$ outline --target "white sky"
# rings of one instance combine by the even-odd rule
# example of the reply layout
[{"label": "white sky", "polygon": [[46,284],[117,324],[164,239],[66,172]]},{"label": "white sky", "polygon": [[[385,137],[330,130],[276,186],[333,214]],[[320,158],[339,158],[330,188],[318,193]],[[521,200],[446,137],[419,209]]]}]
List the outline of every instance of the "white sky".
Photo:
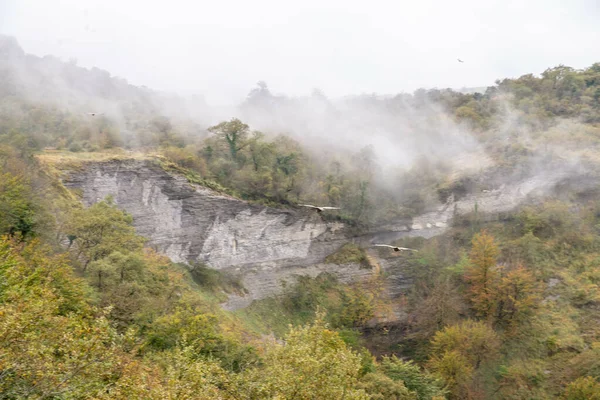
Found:
[{"label": "white sky", "polygon": [[564,64],[577,68],[586,67],[600,60],[600,1],[596,0],[437,0],[392,1],[370,0],[200,0],[196,1],[104,0],[0,0],[0,33],[14,35],[26,52],[38,55],[52,54],[67,60],[75,57],[81,66],[96,66],[139,85],[186,94],[199,92],[213,105],[239,101],[260,80],[266,80],[273,92],[294,95],[309,94],[316,86],[332,97],[349,94],[410,92],[420,87],[468,87],[492,85],[495,79],[541,72],[548,67]]}]

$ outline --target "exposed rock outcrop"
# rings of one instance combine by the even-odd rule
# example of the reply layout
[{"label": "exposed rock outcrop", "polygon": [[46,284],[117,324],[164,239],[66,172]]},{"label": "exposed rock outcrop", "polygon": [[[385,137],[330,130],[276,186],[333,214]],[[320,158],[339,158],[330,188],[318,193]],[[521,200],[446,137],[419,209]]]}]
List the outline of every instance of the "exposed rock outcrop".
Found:
[{"label": "exposed rock outcrop", "polygon": [[[345,283],[373,274],[371,270],[354,264],[336,265],[324,263],[325,258],[350,241],[366,247],[374,242],[389,242],[407,236],[420,236],[428,238],[443,233],[449,226],[454,216],[472,212],[476,209],[483,214],[496,214],[509,211],[530,197],[551,193],[566,177],[560,173],[538,176],[493,189],[467,194],[457,201],[450,197],[448,202],[411,220],[391,221],[360,237],[353,237],[341,223],[326,222],[315,212],[302,208],[272,208],[249,203],[188,182],[184,177],[169,173],[153,160],[117,160],[85,163],[83,167],[69,172],[64,182],[66,187],[79,190],[86,206],[112,195],[117,205],[132,215],[137,232],[149,240],[149,244],[176,262],[187,263],[201,262],[210,267],[238,276],[249,293],[244,296],[232,295],[224,307],[232,309],[246,306],[255,299],[261,299],[281,292],[284,282],[291,282],[296,275],[315,276],[323,272],[329,272]],[[402,269],[385,261],[380,264],[387,271],[390,296],[399,295],[411,282]]]},{"label": "exposed rock outcrop", "polygon": [[345,282],[369,274],[370,270],[354,265],[341,266],[322,263],[326,256],[334,252],[349,239],[342,225],[336,222],[325,223],[315,212],[303,209],[277,209],[251,204],[190,183],[183,177],[168,173],[155,162],[148,160],[142,161],[128,160],[88,163],[80,170],[72,171],[64,181],[66,187],[80,190],[85,204],[90,205],[112,194],[117,205],[132,215],[137,233],[149,239],[150,245],[177,262],[187,263],[202,262],[210,267],[238,275],[249,292],[247,296],[233,296],[224,307],[233,308],[245,306],[253,300],[273,295],[281,290],[281,281],[290,281],[295,274],[315,276],[327,270]]}]

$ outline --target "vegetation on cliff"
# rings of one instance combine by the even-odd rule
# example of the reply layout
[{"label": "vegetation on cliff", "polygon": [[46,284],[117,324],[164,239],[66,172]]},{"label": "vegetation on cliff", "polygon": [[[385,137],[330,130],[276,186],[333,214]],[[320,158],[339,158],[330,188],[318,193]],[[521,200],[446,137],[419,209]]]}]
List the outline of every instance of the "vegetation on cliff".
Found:
[{"label": "vegetation on cliff", "polygon": [[[458,176],[445,159],[422,157],[408,168],[382,171],[372,148],[320,157],[297,138],[254,131],[238,118],[204,127],[185,119],[165,117],[149,100],[152,95],[96,71],[89,73],[75,66],[65,66],[61,73],[90,80],[111,97],[129,99],[119,122],[108,115],[92,119],[37,98],[15,83],[10,69],[0,69],[0,341],[0,398],[68,399],[193,398],[212,399],[595,399],[600,391],[600,327],[597,309],[600,301],[600,206],[594,189],[577,190],[565,186],[561,198],[524,206],[495,220],[484,220],[475,212],[457,219],[445,235],[431,239],[396,243],[420,249],[404,261],[414,283],[398,300],[409,317],[401,336],[393,337],[377,359],[369,352],[370,340],[390,334],[386,327],[370,327],[374,317],[388,311],[388,299],[380,297],[386,275],[352,286],[343,285],[330,276],[300,279],[279,298],[258,301],[242,312],[228,313],[218,306],[223,292],[244,292],[238,282],[199,265],[190,270],[147,248],[146,241],[135,233],[130,216],[118,209],[109,197],[86,209],[60,185],[60,171],[51,167],[56,158],[75,167],[82,162],[113,157],[160,157],[164,167],[186,175],[191,181],[250,200],[283,205],[303,200],[343,207],[337,218],[363,227],[418,214],[434,204],[487,189],[490,180],[508,172],[511,179],[557,167],[568,174],[574,168],[597,180],[600,159],[596,150],[600,133],[600,63],[579,71],[561,65],[536,75],[502,80],[482,93],[463,94],[448,90],[423,90],[390,98],[365,97],[354,100],[372,108],[426,110],[434,104],[444,110],[439,119],[470,129],[493,167]],[[325,261],[341,264],[351,262],[374,266],[364,250],[350,244]],[[266,90],[254,92],[244,106],[250,111],[270,95]]]}]

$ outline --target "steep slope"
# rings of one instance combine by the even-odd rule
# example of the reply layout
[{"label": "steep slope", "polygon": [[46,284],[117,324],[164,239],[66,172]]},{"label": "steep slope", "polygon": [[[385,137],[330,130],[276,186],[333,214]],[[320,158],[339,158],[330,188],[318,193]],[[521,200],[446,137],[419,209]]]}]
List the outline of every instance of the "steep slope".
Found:
[{"label": "steep slope", "polygon": [[324,222],[316,213],[307,210],[289,209],[276,209],[250,204],[197,185],[192,185],[183,177],[169,174],[154,161],[125,160],[85,164],[81,170],[72,171],[64,181],[65,187],[81,190],[83,202],[88,205],[111,195],[116,203],[133,216],[136,229],[139,234],[149,239],[149,244],[176,262],[193,264],[198,262],[242,277],[244,286],[250,292],[243,298],[234,297],[225,307],[237,307],[247,304],[254,299],[261,298],[277,293],[280,289],[282,280],[289,280],[294,274],[315,275],[325,271],[333,273],[345,281],[370,273],[356,264],[343,267],[321,264],[325,257],[334,252],[350,239],[341,224]]},{"label": "steep slope", "polygon": [[[376,242],[391,242],[400,238],[418,236],[427,238],[443,233],[450,225],[454,216],[476,212],[487,218],[512,210],[520,204],[548,196],[558,195],[566,181],[573,185],[578,181],[571,174],[549,174],[521,180],[512,184],[468,194],[456,200],[452,196],[436,210],[431,210],[410,220],[391,221],[359,236],[354,235],[340,222],[327,222],[310,210],[295,208],[272,208],[249,203],[188,182],[187,178],[165,171],[156,159],[136,160],[132,159],[82,163],[80,168],[70,168],[64,180],[64,185],[81,193],[83,203],[89,205],[111,195],[118,206],[132,215],[137,232],[148,239],[150,245],[176,262],[191,264],[200,263],[239,277],[248,292],[245,296],[231,295],[225,308],[238,308],[248,305],[252,300],[268,297],[281,292],[284,282],[292,282],[295,275],[315,276],[323,272],[330,272],[345,283],[376,273],[357,264],[337,265],[324,263],[325,258],[350,241],[366,247]],[[391,295],[398,295],[411,283],[402,267],[402,259],[381,262],[390,282],[395,282],[388,289]],[[579,178],[580,188],[592,188],[595,182]]]}]

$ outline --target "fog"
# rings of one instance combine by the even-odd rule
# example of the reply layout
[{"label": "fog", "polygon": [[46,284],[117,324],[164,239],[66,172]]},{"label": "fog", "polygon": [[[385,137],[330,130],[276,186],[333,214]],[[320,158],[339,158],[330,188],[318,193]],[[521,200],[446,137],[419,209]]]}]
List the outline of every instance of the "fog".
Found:
[{"label": "fog", "polygon": [[1,0],[0,5],[0,33],[16,36],[26,52],[38,55],[52,54],[64,60],[77,59],[79,65],[104,69],[135,84],[178,93],[203,95],[210,105],[236,104],[257,81],[266,80],[274,93],[294,96],[309,95],[313,88],[320,88],[328,96],[335,98],[366,93],[393,94],[412,91],[418,88],[449,87],[455,88],[488,86],[500,77],[514,77],[562,64],[582,69],[598,59],[600,9],[597,0],[572,0],[491,1],[459,0],[451,2],[431,0],[413,2],[333,0],[324,1],[310,0],[293,3],[273,0],[202,2],[176,0],[169,2],[98,0],[63,0],[59,1]]},{"label": "fog", "polygon": [[[433,160],[463,161],[461,168],[483,168],[489,163],[481,146],[472,136],[468,127],[457,125],[441,106],[427,101],[416,106],[412,97],[361,96],[347,97],[343,99],[330,99],[317,92],[311,96],[292,98],[271,95],[267,89],[253,95],[239,109],[231,111],[255,128],[268,133],[287,133],[315,153],[329,151],[330,155],[355,152],[367,146],[372,146],[380,166],[408,168],[418,157]],[[468,157],[471,161],[470,166],[463,163]]]},{"label": "fog", "polygon": [[[193,121],[193,128],[186,124],[187,135],[206,136],[206,128],[234,116],[271,136],[283,133],[293,137],[322,160],[352,154],[367,146],[373,147],[383,180],[398,169],[409,169],[419,159],[446,163],[449,174],[478,173],[494,163],[468,125],[459,124],[439,105],[423,100],[416,108],[415,97],[404,94],[419,88],[483,88],[498,79],[543,71],[561,63],[577,68],[589,66],[598,59],[600,9],[596,1],[578,0],[567,4],[559,0],[520,2],[463,0],[452,3],[428,0],[402,5],[393,2],[309,1],[294,5],[265,0],[253,2],[231,1],[199,4],[177,1],[159,5],[146,2],[86,1],[37,2],[27,1],[0,1],[0,33],[15,36],[24,51],[7,60],[15,80],[31,100],[48,102],[81,115],[92,111],[105,113],[126,136],[131,115],[169,116],[174,122]],[[525,146],[539,145],[505,100],[505,110],[492,129],[497,136]],[[557,155],[562,148],[549,146],[528,159],[530,176],[545,174],[547,155]],[[569,165],[581,165],[576,155],[569,158]]]},{"label": "fog", "polygon": [[[285,133],[298,141],[315,156],[337,158],[355,153],[367,146],[372,146],[379,164],[385,173],[391,168],[408,168],[418,158],[461,162],[461,168],[483,168],[489,163],[481,146],[472,136],[468,126],[459,126],[440,106],[421,99],[415,104],[417,98],[409,95],[386,96],[368,95],[331,98],[319,91],[306,96],[274,95],[265,82],[246,88],[247,94],[235,104],[228,106],[213,106],[198,98],[193,98],[131,85],[126,80],[112,76],[110,72],[94,68],[89,69],[79,66],[73,61],[65,62],[53,56],[39,57],[27,54],[12,37],[0,37],[0,53],[4,55],[4,71],[9,71],[8,85],[2,88],[8,95],[17,94],[34,102],[43,102],[71,112],[83,118],[90,112],[102,113],[119,127],[120,133],[126,136],[131,125],[147,124],[153,117],[168,116],[176,127],[184,122],[183,134],[200,139],[207,135],[206,128],[234,117],[240,118],[254,130],[260,130],[270,137]],[[190,120],[195,128],[190,131]]]}]

